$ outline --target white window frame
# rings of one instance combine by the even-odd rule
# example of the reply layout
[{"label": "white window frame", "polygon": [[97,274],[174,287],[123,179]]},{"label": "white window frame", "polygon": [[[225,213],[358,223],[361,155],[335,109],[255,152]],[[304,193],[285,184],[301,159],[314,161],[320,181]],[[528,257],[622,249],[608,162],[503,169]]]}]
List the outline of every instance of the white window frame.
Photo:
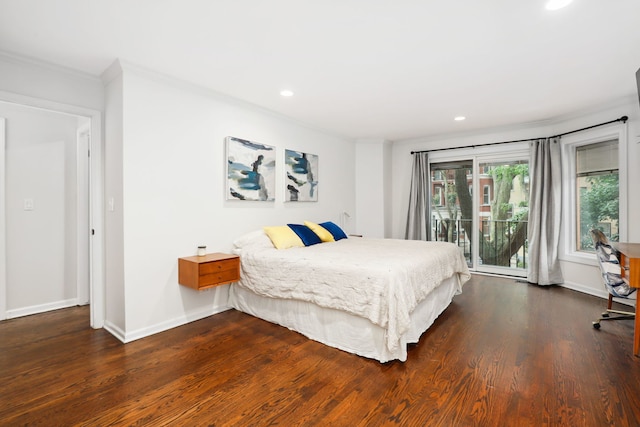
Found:
[{"label": "white window frame", "polygon": [[597,265],[593,254],[577,250],[576,220],[578,216],[576,210],[576,148],[584,146],[616,139],[618,143],[619,200],[619,241],[627,241],[628,209],[628,160],[627,151],[628,143],[627,132],[628,126],[626,123],[612,126],[605,126],[561,137],[562,149],[563,177],[562,184],[563,198],[562,237],[560,244],[559,256],[560,260],[590,265]]}]

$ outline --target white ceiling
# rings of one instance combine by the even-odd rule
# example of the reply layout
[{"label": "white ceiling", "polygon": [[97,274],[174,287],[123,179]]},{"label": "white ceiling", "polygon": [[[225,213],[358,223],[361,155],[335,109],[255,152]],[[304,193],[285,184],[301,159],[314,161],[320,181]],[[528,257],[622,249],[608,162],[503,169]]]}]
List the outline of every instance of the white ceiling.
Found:
[{"label": "white ceiling", "polygon": [[[567,8],[552,13],[544,9],[545,0],[226,0],[0,0],[0,50],[57,64],[99,76],[116,58],[185,80],[272,110],[317,128],[353,138],[381,138],[395,140],[550,120],[636,96],[635,72],[640,66],[640,0],[576,0]],[[296,92],[293,98],[281,98],[279,91],[286,88]],[[466,122],[453,122],[456,115],[467,116]]]}]

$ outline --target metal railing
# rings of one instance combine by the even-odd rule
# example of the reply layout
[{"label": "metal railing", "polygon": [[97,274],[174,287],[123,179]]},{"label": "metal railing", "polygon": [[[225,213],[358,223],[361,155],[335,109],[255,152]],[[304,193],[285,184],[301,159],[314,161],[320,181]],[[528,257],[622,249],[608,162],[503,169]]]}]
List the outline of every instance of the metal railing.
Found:
[{"label": "metal railing", "polygon": [[[528,247],[527,234],[528,222],[516,220],[480,220],[478,233],[479,243],[479,264],[501,266],[512,268],[527,268],[528,258]],[[472,241],[468,234],[472,229],[472,219],[461,219],[454,221],[445,219],[443,220],[432,220],[432,240],[451,242],[462,248],[466,260],[469,266],[472,266]]]},{"label": "metal railing", "polygon": [[432,220],[432,230],[431,239],[435,241],[445,241],[454,243],[462,249],[468,266],[472,266],[472,261],[471,257],[472,251],[472,243],[466,231],[472,229],[472,220],[459,220],[453,221],[448,219],[440,220],[434,219],[436,220]]}]

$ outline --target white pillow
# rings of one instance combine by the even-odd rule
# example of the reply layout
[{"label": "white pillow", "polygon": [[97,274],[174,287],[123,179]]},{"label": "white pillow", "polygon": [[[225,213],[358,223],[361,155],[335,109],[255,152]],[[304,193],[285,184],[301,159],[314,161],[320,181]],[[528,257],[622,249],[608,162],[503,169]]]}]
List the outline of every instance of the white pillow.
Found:
[{"label": "white pillow", "polygon": [[269,238],[262,229],[258,229],[260,230],[253,231],[243,235],[236,239],[233,243],[235,249],[239,250],[246,247],[269,247],[273,248],[273,244]]}]

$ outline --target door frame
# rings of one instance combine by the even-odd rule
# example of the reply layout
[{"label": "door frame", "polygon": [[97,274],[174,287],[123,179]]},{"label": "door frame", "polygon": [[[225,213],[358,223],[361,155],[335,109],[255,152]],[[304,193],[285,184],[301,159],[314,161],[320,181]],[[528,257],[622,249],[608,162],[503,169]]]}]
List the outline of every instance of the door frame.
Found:
[{"label": "door frame", "polygon": [[[470,236],[472,248],[470,270],[475,272],[492,274],[507,275],[514,275],[514,270],[503,267],[487,266],[479,265],[479,250],[478,237],[475,232],[479,226],[479,221],[478,217],[479,207],[478,197],[476,197],[479,185],[479,176],[478,171],[480,162],[497,162],[511,160],[515,158],[529,158],[530,148],[528,142],[518,142],[507,145],[509,147],[501,146],[487,146],[485,147],[479,146],[434,152],[429,154],[429,164],[431,169],[431,163],[437,163],[463,161],[467,161],[471,160],[473,163],[473,174],[472,183],[474,190],[472,227],[474,231]],[[521,272],[515,275],[520,276]],[[526,270],[523,276],[526,275]]]},{"label": "door frame", "polygon": [[90,303],[90,252],[90,220],[89,215],[90,197],[90,165],[89,167],[90,156],[91,127],[87,119],[87,123],[80,125],[76,133],[76,216],[77,220],[76,227],[76,238],[77,258],[76,269],[77,305],[85,305]]},{"label": "door frame", "polygon": [[[102,328],[105,322],[106,310],[105,302],[106,298],[104,260],[104,175],[103,160],[104,156],[102,112],[95,110],[22,95],[4,91],[0,91],[0,101],[88,118],[90,122],[89,198],[89,225],[91,229],[89,236],[90,325],[94,328]],[[6,241],[5,204],[4,198],[6,186],[4,168],[0,177],[0,188],[2,195],[0,203],[0,292],[3,292],[0,301],[0,319],[6,318]],[[5,147],[2,147],[0,161],[5,162]],[[4,135],[4,120],[0,131]]]},{"label": "door frame", "polygon": [[7,295],[6,272],[6,216],[5,211],[6,185],[6,165],[5,161],[6,139],[6,135],[5,131],[6,127],[6,118],[0,117],[0,178],[0,320],[7,319]]}]

